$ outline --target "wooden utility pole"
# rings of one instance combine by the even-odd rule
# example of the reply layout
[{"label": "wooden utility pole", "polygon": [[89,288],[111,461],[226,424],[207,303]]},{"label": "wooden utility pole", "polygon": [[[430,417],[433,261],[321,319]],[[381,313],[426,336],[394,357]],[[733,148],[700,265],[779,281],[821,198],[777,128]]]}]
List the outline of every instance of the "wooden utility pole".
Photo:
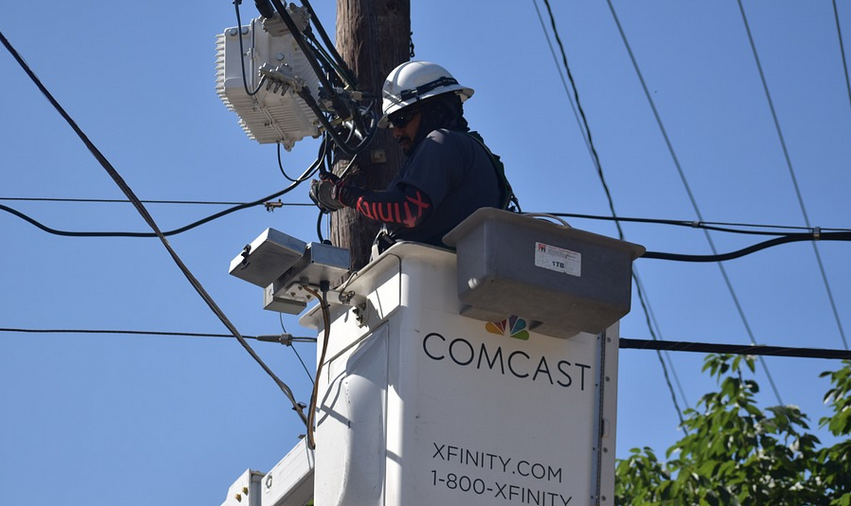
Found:
[{"label": "wooden utility pole", "polygon": [[[337,0],[336,42],[338,51],[350,68],[358,81],[360,91],[380,96],[383,83],[388,73],[398,65],[410,59],[410,0]],[[350,181],[359,187],[376,190],[384,190],[397,173],[404,156],[388,129],[379,130],[372,142],[357,158],[348,173],[353,175]],[[372,242],[380,227],[352,209],[346,208],[331,214],[331,240],[334,245],[350,249],[352,257],[352,268],[359,269],[368,262]],[[335,168],[335,172],[341,171],[349,163],[345,161]],[[380,101],[377,107],[380,115]]]}]

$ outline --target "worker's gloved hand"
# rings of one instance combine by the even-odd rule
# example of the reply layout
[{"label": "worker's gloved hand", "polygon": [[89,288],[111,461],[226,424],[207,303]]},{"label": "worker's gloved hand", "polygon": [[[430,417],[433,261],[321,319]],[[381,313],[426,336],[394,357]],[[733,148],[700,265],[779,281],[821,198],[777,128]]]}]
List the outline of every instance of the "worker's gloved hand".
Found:
[{"label": "worker's gloved hand", "polygon": [[320,180],[312,180],[309,195],[315,204],[324,212],[330,213],[345,207],[339,199],[340,190],[343,185],[342,179],[336,178],[324,178]]}]

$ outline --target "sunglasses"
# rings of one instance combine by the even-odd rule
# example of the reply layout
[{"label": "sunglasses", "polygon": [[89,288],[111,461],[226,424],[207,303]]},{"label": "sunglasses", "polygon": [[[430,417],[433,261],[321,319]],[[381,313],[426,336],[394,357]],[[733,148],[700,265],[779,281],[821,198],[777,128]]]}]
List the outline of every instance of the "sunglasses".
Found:
[{"label": "sunglasses", "polygon": [[414,110],[410,111],[401,111],[387,117],[389,121],[391,127],[396,128],[404,128],[414,117],[420,113],[420,110]]}]

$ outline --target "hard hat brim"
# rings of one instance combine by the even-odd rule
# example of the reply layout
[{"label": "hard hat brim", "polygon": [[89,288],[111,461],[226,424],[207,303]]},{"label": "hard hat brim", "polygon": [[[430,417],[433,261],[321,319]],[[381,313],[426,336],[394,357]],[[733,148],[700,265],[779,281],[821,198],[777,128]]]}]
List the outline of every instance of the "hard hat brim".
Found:
[{"label": "hard hat brim", "polygon": [[390,127],[389,116],[405,108],[415,104],[423,100],[448,93],[454,93],[461,98],[462,103],[472,96],[475,91],[471,88],[459,85],[455,85],[448,88],[441,89],[438,93],[428,93],[405,100],[399,100],[394,97],[385,97],[383,105],[383,114],[378,123],[378,128],[386,128]]}]

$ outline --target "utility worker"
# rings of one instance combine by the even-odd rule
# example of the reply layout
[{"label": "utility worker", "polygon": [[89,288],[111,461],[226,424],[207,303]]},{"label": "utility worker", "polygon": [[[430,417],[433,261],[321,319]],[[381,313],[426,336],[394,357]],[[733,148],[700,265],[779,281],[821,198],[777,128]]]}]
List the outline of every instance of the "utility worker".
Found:
[{"label": "utility worker", "polygon": [[392,128],[393,134],[406,156],[406,161],[396,177],[385,191],[373,191],[351,186],[332,176],[312,181],[310,195],[322,210],[335,211],[345,206],[353,208],[368,218],[384,223],[383,232],[392,242],[404,240],[443,246],[442,237],[476,210],[483,207],[507,208],[510,200],[516,203],[498,157],[492,154],[476,132],[471,132],[463,115],[462,102],[473,95],[474,90],[463,86],[443,67],[430,62],[412,61],[401,64],[390,73],[383,86],[382,116],[378,125],[383,128]]}]

